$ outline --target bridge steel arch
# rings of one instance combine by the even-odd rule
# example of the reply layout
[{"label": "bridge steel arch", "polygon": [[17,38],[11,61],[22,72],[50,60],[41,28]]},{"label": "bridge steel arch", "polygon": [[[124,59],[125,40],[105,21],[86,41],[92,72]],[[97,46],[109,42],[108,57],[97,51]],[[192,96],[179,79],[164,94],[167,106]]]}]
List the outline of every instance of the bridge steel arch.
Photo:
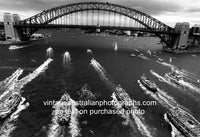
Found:
[{"label": "bridge steel arch", "polygon": [[[151,16],[138,10],[127,7],[120,5],[108,3],[96,2],[82,2],[80,3],[75,3],[67,5],[65,5],[49,9],[42,12],[24,20],[20,21],[17,25],[46,25],[55,20],[63,16],[77,12],[85,11],[90,10],[96,10],[107,11],[117,13],[123,15],[132,19],[138,22],[150,30],[161,31],[164,33],[162,34],[156,34],[157,36],[161,38],[161,40],[167,44],[170,44],[166,41],[169,41],[169,37],[167,40],[166,38],[166,34],[164,37],[163,34],[171,32],[173,33],[174,31],[174,29],[158,20]],[[36,29],[31,28],[30,31],[31,29],[30,35],[36,31]]]}]

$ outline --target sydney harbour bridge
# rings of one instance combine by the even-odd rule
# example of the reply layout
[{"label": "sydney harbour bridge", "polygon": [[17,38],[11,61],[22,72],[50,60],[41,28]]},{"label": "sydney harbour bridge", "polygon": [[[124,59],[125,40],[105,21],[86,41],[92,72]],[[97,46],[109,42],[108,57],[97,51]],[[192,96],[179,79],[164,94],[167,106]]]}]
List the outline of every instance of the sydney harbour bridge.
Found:
[{"label": "sydney harbour bridge", "polygon": [[182,23],[177,23],[174,28],[171,27],[149,15],[138,10],[120,5],[108,3],[96,2],[84,2],[80,3],[74,3],[53,8],[47,10],[43,10],[42,12],[35,15],[26,19],[22,20],[18,17],[12,17],[15,19],[10,19],[9,13],[5,13],[4,18],[4,22],[0,26],[5,28],[6,38],[7,36],[24,41],[22,40],[28,40],[33,33],[40,29],[49,28],[78,28],[93,29],[97,28],[103,30],[120,30],[139,31],[153,33],[160,38],[162,42],[166,47],[171,48],[178,48],[182,46],[186,46],[188,42],[188,38],[190,34],[189,23],[184,22]]}]

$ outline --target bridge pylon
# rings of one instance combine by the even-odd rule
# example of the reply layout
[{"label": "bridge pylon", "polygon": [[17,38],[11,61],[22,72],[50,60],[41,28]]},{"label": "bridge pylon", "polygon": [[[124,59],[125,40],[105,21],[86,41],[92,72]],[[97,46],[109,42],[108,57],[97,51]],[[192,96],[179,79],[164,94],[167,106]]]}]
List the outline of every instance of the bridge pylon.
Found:
[{"label": "bridge pylon", "polygon": [[174,29],[175,33],[179,35],[173,35],[171,39],[170,46],[171,49],[175,50],[179,50],[186,49],[188,46],[188,42],[190,30],[190,27],[188,22],[177,22]]},{"label": "bridge pylon", "polygon": [[15,24],[20,21],[20,18],[18,14],[16,14],[4,13],[4,23],[5,35],[7,40],[16,41],[20,41],[20,37],[18,29],[14,27]]}]

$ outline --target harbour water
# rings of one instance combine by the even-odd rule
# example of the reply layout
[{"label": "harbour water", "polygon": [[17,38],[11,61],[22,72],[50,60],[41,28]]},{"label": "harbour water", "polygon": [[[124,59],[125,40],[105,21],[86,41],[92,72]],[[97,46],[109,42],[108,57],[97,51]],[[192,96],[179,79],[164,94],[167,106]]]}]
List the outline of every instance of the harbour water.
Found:
[{"label": "harbour water", "polygon": [[[86,34],[79,30],[42,30],[41,33],[51,33],[51,37],[31,44],[31,46],[15,50],[9,50],[7,46],[0,46],[0,81],[8,77],[16,70],[20,68],[24,69],[22,77],[28,74],[44,62],[49,57],[53,58],[53,62],[49,63],[48,69],[35,79],[29,82],[23,89],[22,96],[28,103],[20,113],[18,113],[18,117],[15,121],[11,121],[11,130],[9,134],[5,133],[0,134],[3,137],[9,136],[14,137],[43,137],[50,136],[49,133],[57,137],[61,136],[104,137],[169,137],[173,136],[178,132],[165,121],[164,115],[167,111],[166,106],[176,103],[185,109],[200,122],[200,117],[199,113],[200,107],[200,85],[195,83],[200,79],[200,54],[175,54],[162,52],[162,47],[159,43],[159,39],[155,37],[133,37],[119,36],[104,34]],[[138,105],[137,108],[146,112],[139,116],[135,114],[128,116],[113,114],[87,114],[79,115],[73,119],[72,123],[65,127],[60,127],[60,133],[55,130],[56,134],[54,134],[54,128],[51,127],[53,117],[52,113],[54,110],[53,105],[46,103],[52,101],[58,101],[66,91],[74,101],[78,101],[76,94],[85,84],[89,84],[91,90],[94,94],[98,94],[97,100],[104,100],[109,101],[113,100],[112,96],[113,90],[113,85],[120,85],[128,94],[130,98],[140,102],[150,102],[157,101],[156,105]],[[165,73],[170,72],[172,68],[177,68],[187,78],[191,81],[183,83],[180,87],[163,81]],[[143,74],[155,81],[159,87],[160,96],[154,96],[139,85],[138,80]],[[89,110],[93,109],[96,110],[105,108],[110,109],[117,109],[113,106],[91,106],[85,108]],[[93,57],[98,64],[97,69],[90,63]],[[117,43],[117,53],[113,49],[113,43]],[[1,121],[1,127],[5,127],[6,121]],[[158,61],[160,59],[164,60],[162,62]],[[165,99],[164,103],[160,100]]]}]

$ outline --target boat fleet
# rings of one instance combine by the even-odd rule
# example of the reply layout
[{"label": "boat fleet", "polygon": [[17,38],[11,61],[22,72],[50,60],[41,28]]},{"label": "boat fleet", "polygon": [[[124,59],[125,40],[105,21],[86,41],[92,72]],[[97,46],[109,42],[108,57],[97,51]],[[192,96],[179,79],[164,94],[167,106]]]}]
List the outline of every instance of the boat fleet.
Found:
[{"label": "boat fleet", "polygon": [[[174,106],[168,109],[166,114],[168,121],[176,127],[181,134],[187,137],[200,137],[200,123],[190,114],[186,111],[181,108],[177,105],[178,106]],[[155,94],[157,91],[158,93],[158,87],[155,82],[151,80],[145,76],[144,75],[140,77],[140,83],[150,91]],[[182,79],[181,77],[177,76],[172,72],[166,75],[166,77],[175,82],[176,82]]]},{"label": "boat fleet", "polygon": [[18,92],[18,89],[15,89],[14,85],[13,85],[21,74],[22,74],[23,70],[21,69],[17,69],[12,75],[4,80],[5,81],[0,82],[0,94],[1,92],[0,99],[0,119],[4,119],[6,118],[16,110],[21,101],[22,97],[20,92]]},{"label": "boat fleet", "polygon": [[46,70],[48,65],[52,60],[53,59],[47,59],[44,63],[37,68],[31,73],[24,77],[20,79],[18,79],[21,74],[22,74],[23,70],[23,69],[20,68],[16,70],[13,74],[4,80],[0,82],[0,119],[5,119],[10,116],[10,115],[16,111],[19,105],[22,100],[22,98],[21,94],[22,90],[21,89],[29,82],[35,78],[42,72]]},{"label": "boat fleet", "polygon": [[200,123],[191,115],[189,113],[178,107],[174,108],[173,108],[169,110],[168,109],[167,115],[167,119],[181,132],[184,136],[189,137],[199,137],[200,135]]},{"label": "boat fleet", "polygon": [[[200,123],[190,114],[189,113],[178,106],[174,106],[174,107],[169,108],[166,113],[167,118],[184,136],[189,137],[200,137]],[[2,92],[6,90],[11,90],[6,95],[0,98],[0,119],[4,119],[10,115],[16,110],[22,99],[21,93],[20,92],[16,92],[9,89],[8,88],[18,77],[22,72],[22,70],[18,69],[10,78],[1,83],[0,92]],[[55,110],[54,112],[56,121],[58,124],[62,126],[68,124],[73,110],[72,109],[73,102],[69,94],[68,93],[64,93],[61,98],[53,107]],[[114,94],[117,99],[118,100],[122,102],[122,105],[124,109],[133,109],[133,106],[131,98],[129,96],[121,86],[120,84],[115,87],[115,90],[113,94]],[[147,78],[144,74],[140,77],[139,81],[144,87],[150,91],[155,94],[160,91],[158,87],[155,82]],[[95,95],[90,91],[90,88],[86,83],[77,94],[82,100],[86,99],[87,100],[91,100],[95,99]],[[165,78],[169,81],[176,84],[179,84],[179,81],[183,80],[183,77],[181,75],[177,75],[174,71],[165,74]],[[14,75],[18,72],[20,74],[16,75]],[[164,60],[158,60],[161,62]]]}]

